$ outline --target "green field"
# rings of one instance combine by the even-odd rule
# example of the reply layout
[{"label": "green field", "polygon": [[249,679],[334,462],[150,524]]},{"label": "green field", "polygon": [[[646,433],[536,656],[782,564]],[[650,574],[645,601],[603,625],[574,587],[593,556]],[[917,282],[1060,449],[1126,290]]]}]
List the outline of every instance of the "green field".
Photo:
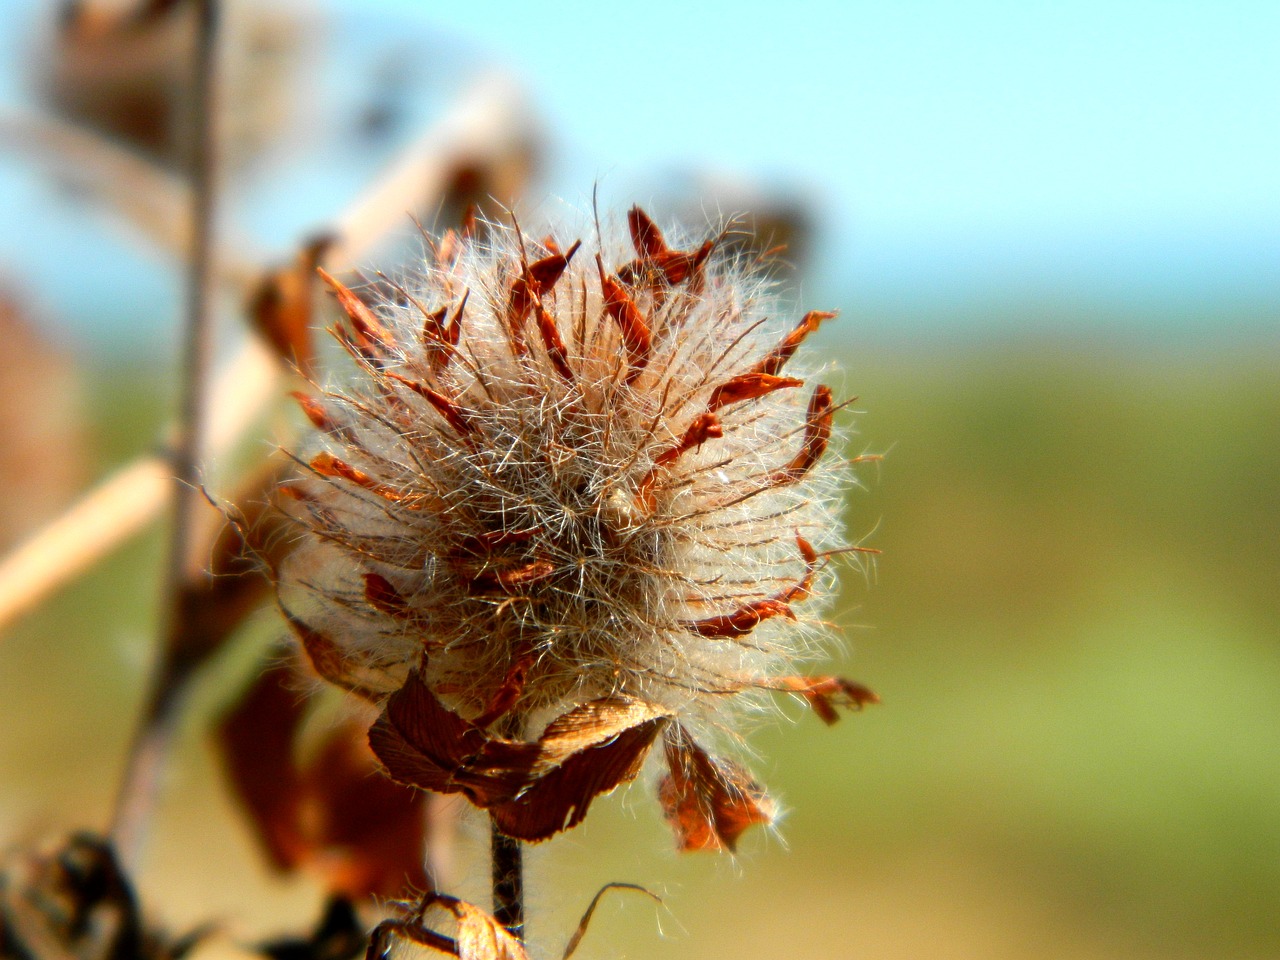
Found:
[{"label": "green field", "polygon": [[[531,935],[552,957],[598,886],[609,880],[639,882],[664,895],[665,908],[626,895],[606,903],[577,957],[697,957],[922,960],[1033,958],[1268,960],[1280,955],[1280,353],[1274,332],[1164,339],[1094,327],[1086,337],[958,335],[931,347],[857,343],[855,324],[823,341],[843,356],[845,392],[861,396],[852,453],[887,453],[848,504],[850,530],[884,551],[869,577],[850,574],[836,619],[849,630],[839,669],[880,691],[884,704],[827,729],[802,711],[756,737],[756,768],[787,808],[778,836],[749,836],[737,860],[676,856],[645,781],[595,808],[585,827],[534,851]],[[0,643],[0,834],[9,841],[103,822],[144,671],[158,585],[159,538],[154,535],[122,552]],[[201,724],[243,673],[253,645],[279,630],[266,610],[242,643],[215,665],[201,691],[142,880],[144,896],[175,924],[243,916],[246,932],[286,928],[310,912],[314,890],[268,878],[215,782]],[[94,442],[103,469],[154,438],[166,392],[137,370],[93,371]],[[479,822],[465,830],[458,868],[465,871],[483,834]],[[461,891],[483,901],[483,881]]]}]

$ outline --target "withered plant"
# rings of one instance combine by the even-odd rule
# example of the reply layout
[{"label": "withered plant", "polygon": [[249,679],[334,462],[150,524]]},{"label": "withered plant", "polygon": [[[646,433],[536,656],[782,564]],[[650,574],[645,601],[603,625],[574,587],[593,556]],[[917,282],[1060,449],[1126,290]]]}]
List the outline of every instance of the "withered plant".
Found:
[{"label": "withered plant", "polygon": [[[164,939],[142,920],[127,876],[155,806],[158,777],[193,680],[251,612],[274,599],[297,645],[268,651],[255,682],[233,696],[214,730],[229,782],[273,867],[316,874],[332,899],[318,928],[253,948],[266,957],[381,957],[398,941],[471,960],[524,960],[524,847],[580,824],[594,799],[637,777],[650,754],[662,768],[657,797],[683,851],[732,850],[744,830],[774,821],[775,804],[734,755],[744,709],[779,693],[803,698],[825,723],[876,699],[863,685],[807,671],[833,631],[821,618],[843,557],[869,551],[846,538],[838,513],[856,463],[831,450],[845,405],[797,353],[832,312],[788,313],[758,251],[718,234],[677,238],[641,210],[526,234],[510,211],[529,156],[510,103],[486,90],[431,131],[323,235],[303,242],[293,263],[263,266],[215,237],[219,174],[216,0],[177,0],[111,16],[85,7],[62,25],[64,54],[86,36],[108,50],[112,28],[149,49],[174,36],[174,10],[187,19],[191,82],[163,136],[125,124],[137,143],[163,140],[180,174],[54,118],[10,120],[38,142],[76,153],[78,178],[184,257],[188,270],[184,399],[170,459],[139,461],[0,566],[0,624],[171,504],[165,634],[107,840],[79,836],[36,878],[70,902],[50,915],[31,904],[53,902],[29,882],[0,888],[0,957],[177,957],[199,938]],[[207,450],[234,440],[260,401],[292,393],[312,428],[251,470],[232,491],[202,490]],[[492,914],[446,892],[453,793],[486,813],[491,830]],[[511,193],[456,229],[424,234],[420,260],[384,274],[369,251],[410,212],[460,205],[485,184],[507,183]],[[257,346],[254,387],[233,376],[210,388],[214,303],[227,289],[236,293]],[[299,749],[321,681],[345,691],[354,706],[306,752]],[[59,72],[58,102],[121,119],[109,88],[78,97],[74,64]],[[110,907],[124,932],[84,949],[73,918]],[[68,864],[86,856],[114,894],[78,894]],[[339,362],[325,362],[311,332],[329,312]],[[89,517],[97,525],[67,563],[67,542]],[[120,177],[148,190],[141,210]],[[576,950],[599,894],[564,952]],[[174,129],[189,130],[190,143],[171,144]]]}]

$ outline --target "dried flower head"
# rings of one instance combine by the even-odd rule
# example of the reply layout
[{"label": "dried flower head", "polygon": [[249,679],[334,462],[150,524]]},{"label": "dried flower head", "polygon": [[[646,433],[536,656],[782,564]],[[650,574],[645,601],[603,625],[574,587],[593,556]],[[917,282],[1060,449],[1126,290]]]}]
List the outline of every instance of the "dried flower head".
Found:
[{"label": "dried flower head", "polygon": [[808,383],[790,358],[829,313],[815,312],[779,325],[769,283],[711,240],[686,250],[672,248],[643,210],[630,210],[627,237],[601,237],[594,251],[494,225],[483,241],[468,230],[444,235],[421,270],[373,309],[327,274],[349,322],[332,331],[359,367],[354,386],[298,400],[322,439],[291,492],[304,536],[280,575],[280,603],[320,675],[383,706],[370,743],[393,778],[429,789],[464,793],[512,836],[535,841],[580,821],[592,797],[632,777],[660,734],[670,768],[661,797],[685,848],[730,846],[741,830],[772,815],[763,793],[737,765],[711,759],[687,732],[709,722],[733,729],[724,711],[745,693],[780,689],[801,693],[830,721],[836,702],[859,706],[873,696],[853,683],[791,673],[823,631],[811,599],[829,586],[828,557],[847,548],[836,513],[847,464],[826,456],[837,406],[829,387]]}]

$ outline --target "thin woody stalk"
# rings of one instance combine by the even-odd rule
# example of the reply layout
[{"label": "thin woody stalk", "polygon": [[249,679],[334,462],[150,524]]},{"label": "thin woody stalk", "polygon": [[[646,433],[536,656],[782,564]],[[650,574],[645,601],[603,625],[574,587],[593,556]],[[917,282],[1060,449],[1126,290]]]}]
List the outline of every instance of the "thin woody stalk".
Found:
[{"label": "thin woody stalk", "polygon": [[521,841],[506,836],[491,817],[491,851],[493,906],[495,919],[517,939],[524,940],[524,907],[523,847]]},{"label": "thin woody stalk", "polygon": [[[496,819],[490,816],[490,844],[493,917],[515,937],[521,941],[525,937],[523,847],[521,841],[504,833]],[[501,735],[514,739],[521,736],[524,725],[523,718],[513,711],[498,724]]]},{"label": "thin woody stalk", "polygon": [[182,362],[183,384],[176,438],[170,458],[175,482],[165,590],[163,644],[129,756],[112,823],[112,835],[126,864],[137,856],[158,788],[158,777],[170,748],[176,720],[187,692],[189,678],[207,653],[188,642],[187,592],[183,588],[191,575],[201,456],[204,446],[207,416],[206,396],[214,344],[213,297],[217,281],[214,259],[214,225],[216,206],[217,150],[215,86],[219,12],[217,0],[194,0],[195,34],[193,69],[193,147],[190,163],[193,232],[188,264],[185,340]]}]

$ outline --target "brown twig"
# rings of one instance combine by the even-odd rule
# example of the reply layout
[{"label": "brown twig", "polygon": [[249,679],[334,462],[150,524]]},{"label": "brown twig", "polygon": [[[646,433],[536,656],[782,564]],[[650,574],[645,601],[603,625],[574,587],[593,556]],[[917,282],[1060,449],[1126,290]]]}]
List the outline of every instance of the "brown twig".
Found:
[{"label": "brown twig", "polygon": [[[431,130],[403,152],[376,185],[335,218],[332,230],[339,242],[325,256],[332,269],[341,270],[366,258],[387,234],[406,222],[406,210],[429,207],[449,184],[449,173],[461,158],[479,162],[502,155],[524,124],[521,98],[509,82],[493,75],[474,86]],[[168,505],[172,491],[164,459],[148,455],[125,467],[0,562],[0,635],[11,624],[143,528]],[[44,150],[70,150],[83,163],[76,173],[166,250],[185,251],[189,235],[173,225],[188,222],[187,190],[161,169],[63,124],[9,117],[0,119],[0,131],[39,131]],[[221,379],[212,399],[211,450],[225,450],[275,393],[279,367],[255,340]],[[223,257],[221,276],[241,295],[259,281],[263,271]],[[148,203],[131,208],[135,193],[147,196]]]},{"label": "brown twig", "polygon": [[194,551],[200,476],[207,426],[208,382],[215,342],[214,301],[216,292],[214,223],[217,203],[218,152],[216,82],[220,11],[218,0],[193,0],[196,35],[193,68],[193,126],[196,140],[191,162],[192,238],[188,268],[184,355],[182,359],[183,391],[171,464],[175,480],[165,594],[166,616],[160,654],[118,795],[112,826],[113,840],[126,863],[136,860],[154,803],[158,781],[189,686],[187,680],[210,651],[191,647],[185,616],[184,585],[199,571]]},{"label": "brown twig", "polygon": [[[490,843],[493,916],[516,940],[524,941],[525,907],[523,845],[520,840],[506,835],[501,829],[496,818],[490,817]],[[523,732],[524,722],[519,713],[511,712],[499,724],[501,733],[508,738],[519,738]]]}]

